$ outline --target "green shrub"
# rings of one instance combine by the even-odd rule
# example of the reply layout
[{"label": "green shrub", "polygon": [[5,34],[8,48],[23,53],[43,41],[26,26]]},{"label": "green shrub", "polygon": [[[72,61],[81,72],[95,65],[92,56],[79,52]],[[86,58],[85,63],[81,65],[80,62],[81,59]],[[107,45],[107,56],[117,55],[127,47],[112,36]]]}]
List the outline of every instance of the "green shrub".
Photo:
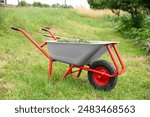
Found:
[{"label": "green shrub", "polygon": [[35,2],[34,1],[33,6],[38,7],[43,7],[43,4],[40,2]]},{"label": "green shrub", "polygon": [[120,32],[131,29],[132,26],[130,25],[132,25],[131,20],[131,16],[129,15],[123,15],[125,16],[121,16],[117,26],[114,28],[119,32]]},{"label": "green shrub", "polygon": [[21,1],[20,3],[19,1],[19,6],[28,6],[28,5],[25,1]]},{"label": "green shrub", "polygon": [[49,7],[51,6],[47,4],[43,4],[40,2],[34,2],[33,5],[35,7]]},{"label": "green shrub", "polygon": [[49,7],[51,6],[47,4],[43,4],[43,7]]},{"label": "green shrub", "polygon": [[50,6],[53,8],[61,8],[61,5],[57,3],[58,4],[54,4]]},{"label": "green shrub", "polygon": [[122,31],[131,29],[132,28],[138,28],[136,29],[144,27],[144,21],[145,23],[144,16],[145,15],[138,15],[134,20],[133,17],[129,14],[127,14],[122,16],[121,15],[118,26],[116,27],[118,31]]},{"label": "green shrub", "polygon": [[58,4],[54,4],[50,6],[53,8],[74,8],[70,5],[61,5],[57,3]]},{"label": "green shrub", "polygon": [[142,28],[143,26],[145,15],[143,14],[138,13],[137,15],[131,17],[131,26],[137,28]]},{"label": "green shrub", "polygon": [[145,50],[146,53],[150,54],[150,48],[149,50],[150,46],[149,47],[150,43],[149,45],[150,32],[150,25],[149,27],[150,22],[150,18],[148,17],[147,17],[144,19],[142,19],[143,21],[140,27],[142,28],[132,28],[135,26],[132,26],[136,23],[135,22],[133,23],[132,17],[129,15],[125,15],[121,17],[120,18],[120,19],[116,27],[115,26],[116,31],[121,33],[124,37],[129,39],[133,39],[135,44],[140,46],[143,50]]},{"label": "green shrub", "polygon": [[74,8],[70,5],[61,5],[62,8]]}]

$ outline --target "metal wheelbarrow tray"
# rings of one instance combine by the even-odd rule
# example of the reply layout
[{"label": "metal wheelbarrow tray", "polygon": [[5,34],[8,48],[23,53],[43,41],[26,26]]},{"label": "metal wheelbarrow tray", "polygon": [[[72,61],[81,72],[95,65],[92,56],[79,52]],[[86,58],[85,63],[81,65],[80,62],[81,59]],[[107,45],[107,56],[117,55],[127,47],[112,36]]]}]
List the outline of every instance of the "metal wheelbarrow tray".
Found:
[{"label": "metal wheelbarrow tray", "polygon": [[[51,28],[45,27],[41,29],[47,32],[48,32],[55,41],[46,41],[44,42],[40,45],[31,38],[23,29],[15,27],[10,27],[13,29],[17,31],[19,31],[27,37],[49,60],[48,78],[49,77],[50,78],[52,72],[52,68],[53,62],[58,61],[68,64],[69,64],[69,68],[67,70],[64,74],[64,79],[67,75],[71,74],[73,76],[76,71],[77,73],[76,77],[80,77],[82,70],[84,70],[88,71],[88,79],[90,84],[95,88],[99,90],[110,90],[114,88],[117,82],[117,76],[125,72],[124,65],[119,53],[119,52],[116,46],[117,42],[101,41],[92,41],[88,43],[80,42],[58,42],[57,39],[58,37],[53,34],[50,29]],[[109,62],[105,60],[98,60],[99,56],[100,57],[107,52],[108,51],[114,65],[113,65]],[[116,55],[121,66],[120,70],[119,66],[116,61],[113,53],[111,49],[113,48]],[[42,48],[46,45],[48,46],[49,54]],[[73,71],[73,68],[78,68],[78,70]]]},{"label": "metal wheelbarrow tray", "polygon": [[91,64],[92,63],[100,57],[106,52],[107,52],[106,45],[107,44],[111,44],[116,42],[112,42],[102,41],[96,42],[92,41],[88,43],[80,42],[77,43],[73,42],[62,42],[50,41],[46,41],[46,42],[48,46],[49,52],[51,56],[54,60],[57,60],[65,63],[74,65],[78,66],[82,66],[87,64]]}]

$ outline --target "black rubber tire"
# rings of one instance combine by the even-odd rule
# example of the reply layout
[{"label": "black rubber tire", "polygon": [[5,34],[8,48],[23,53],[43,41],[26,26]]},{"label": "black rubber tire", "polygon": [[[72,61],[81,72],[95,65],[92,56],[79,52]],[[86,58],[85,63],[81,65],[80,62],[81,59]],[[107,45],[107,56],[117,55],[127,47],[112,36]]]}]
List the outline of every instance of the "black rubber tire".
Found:
[{"label": "black rubber tire", "polygon": [[[100,90],[108,91],[113,89],[115,86],[117,82],[117,76],[115,77],[110,78],[108,83],[106,85],[102,86],[98,85],[93,79],[93,72],[88,71],[88,78],[89,82],[95,89]],[[107,69],[110,74],[114,74],[115,73],[115,69],[113,65],[107,61],[105,60],[99,60],[101,61],[97,61],[93,63],[90,67],[92,69],[96,69],[98,67],[102,67],[106,69]]]}]

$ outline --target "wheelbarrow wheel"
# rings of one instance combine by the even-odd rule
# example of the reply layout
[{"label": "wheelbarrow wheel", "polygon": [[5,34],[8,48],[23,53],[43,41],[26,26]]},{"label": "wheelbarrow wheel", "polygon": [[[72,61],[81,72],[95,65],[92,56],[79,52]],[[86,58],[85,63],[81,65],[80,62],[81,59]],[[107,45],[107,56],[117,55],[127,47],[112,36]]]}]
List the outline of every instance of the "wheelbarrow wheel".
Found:
[{"label": "wheelbarrow wheel", "polygon": [[[114,88],[117,82],[117,75],[116,77],[112,77],[112,78],[96,73],[88,71],[88,79],[90,84],[96,89],[101,90],[108,91]],[[93,63],[90,67],[92,69],[104,72],[105,73],[113,74],[115,73],[115,69],[112,64],[105,60],[99,60],[101,61],[97,61]]]}]

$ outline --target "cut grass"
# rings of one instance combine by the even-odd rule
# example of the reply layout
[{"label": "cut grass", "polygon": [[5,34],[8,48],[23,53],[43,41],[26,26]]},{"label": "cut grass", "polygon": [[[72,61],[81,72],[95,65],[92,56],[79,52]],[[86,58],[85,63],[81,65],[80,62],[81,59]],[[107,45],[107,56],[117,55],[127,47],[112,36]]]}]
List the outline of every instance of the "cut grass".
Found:
[{"label": "cut grass", "polygon": [[[108,16],[95,17],[91,17],[79,14],[74,10],[63,9],[41,8],[0,8],[0,99],[66,99],[95,99],[99,100],[108,99],[150,99],[150,57],[144,55],[140,48],[138,48],[133,44],[131,40],[124,39],[117,33],[113,29],[114,25],[111,20],[106,20]],[[24,28],[38,43],[42,43],[46,38],[42,36],[45,33],[41,31],[41,27],[45,26],[49,26],[56,35],[64,37],[73,37],[91,40],[111,40],[119,41],[118,47],[123,59],[125,63],[126,73],[119,76],[117,85],[111,92],[98,91],[92,88],[87,79],[87,73],[84,71],[80,79],[73,78],[69,76],[63,80],[62,79],[63,74],[69,66],[59,62],[54,63],[53,72],[52,76],[50,80],[47,79],[47,75],[48,61],[23,35],[10,29],[13,25]],[[100,59],[105,59],[110,60],[107,53]]]}]

